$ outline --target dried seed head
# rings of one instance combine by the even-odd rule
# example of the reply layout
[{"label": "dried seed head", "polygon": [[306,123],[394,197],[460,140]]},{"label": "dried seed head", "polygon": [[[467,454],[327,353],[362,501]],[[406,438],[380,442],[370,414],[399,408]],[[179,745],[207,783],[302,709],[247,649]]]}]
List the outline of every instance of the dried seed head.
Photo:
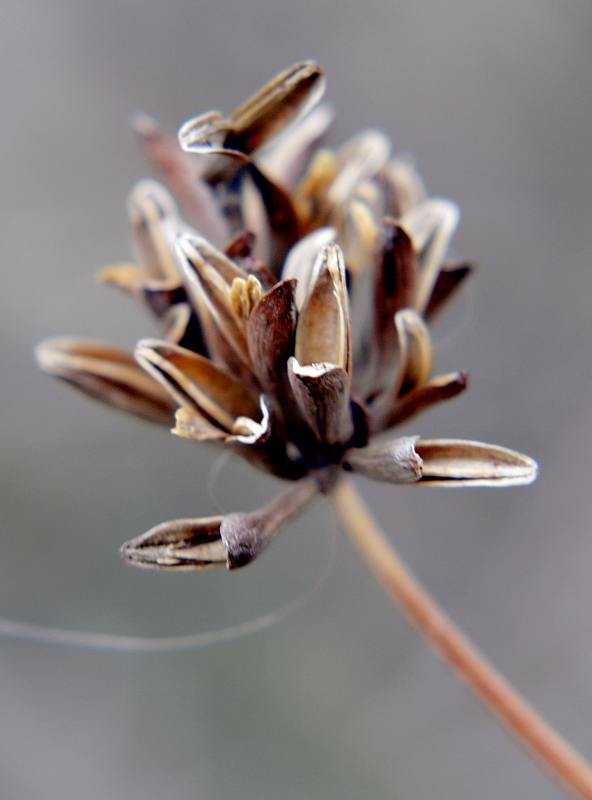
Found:
[{"label": "dried seed head", "polygon": [[[325,105],[313,109],[324,89],[324,73],[316,63],[302,62],[284,71],[229,115],[214,110],[189,120],[179,131],[179,141],[144,114],[133,121],[151,166],[167,188],[152,180],[141,181],[131,192],[128,205],[136,263],[118,263],[100,272],[101,282],[117,286],[147,306],[160,329],[160,337],[140,340],[135,356],[94,342],[65,339],[41,343],[36,355],[42,368],[90,395],[139,416],[171,426],[178,437],[224,445],[274,476],[292,481],[294,488],[258,511],[211,518],[164,523],[123,547],[129,562],[161,569],[199,568],[225,563],[232,568],[251,562],[315,493],[328,491],[344,469],[381,481],[422,485],[481,486],[521,485],[534,479],[537,467],[531,459],[507,449],[471,441],[400,438],[377,444],[368,440],[467,388],[466,372],[432,376],[433,351],[427,321],[438,313],[472,271],[471,264],[444,262],[460,213],[451,201],[429,197],[411,162],[390,154],[390,141],[380,131],[364,130],[335,152],[320,145],[333,113]],[[355,307],[356,339],[353,345],[349,307]]]}]

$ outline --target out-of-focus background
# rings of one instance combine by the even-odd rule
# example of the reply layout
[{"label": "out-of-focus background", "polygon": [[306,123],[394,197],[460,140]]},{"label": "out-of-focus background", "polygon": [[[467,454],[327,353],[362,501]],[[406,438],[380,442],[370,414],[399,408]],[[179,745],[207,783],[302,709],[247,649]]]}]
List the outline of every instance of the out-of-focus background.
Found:
[{"label": "out-of-focus background", "polygon": [[[125,194],[147,170],[127,123],[132,112],[144,109],[171,127],[209,108],[230,109],[284,66],[308,56],[328,69],[328,96],[338,113],[331,141],[336,144],[368,124],[392,133],[397,148],[413,154],[432,193],[454,198],[464,210],[454,252],[478,260],[480,275],[439,326],[438,367],[470,369],[473,383],[467,395],[415,421],[407,430],[429,436],[466,436],[505,444],[535,455],[543,468],[534,488],[456,492],[393,489],[365,484],[362,491],[414,569],[453,616],[536,706],[587,754],[592,756],[592,589],[591,266],[592,12],[589,2],[540,0],[316,2],[148,0],[47,0],[28,3],[5,0],[0,11],[2,290],[0,294],[1,431],[0,460],[0,615],[40,624],[135,635],[181,634],[241,623],[309,594],[305,607],[262,633],[188,654],[139,656],[0,640],[0,796],[5,800],[40,798],[213,800],[405,798],[550,800],[563,795],[516,748],[409,629],[340,535],[322,503],[283,535],[264,558],[242,573],[171,575],[136,571],[119,563],[118,544],[165,519],[216,513],[215,500],[230,510],[253,508],[277,487],[235,462],[213,475],[214,498],[206,486],[217,455],[86,400],[37,372],[31,352],[45,335],[78,333],[129,346],[152,330],[150,320],[126,298],[92,283],[99,266],[129,257]],[[311,593],[334,547],[333,565],[320,592]]]}]

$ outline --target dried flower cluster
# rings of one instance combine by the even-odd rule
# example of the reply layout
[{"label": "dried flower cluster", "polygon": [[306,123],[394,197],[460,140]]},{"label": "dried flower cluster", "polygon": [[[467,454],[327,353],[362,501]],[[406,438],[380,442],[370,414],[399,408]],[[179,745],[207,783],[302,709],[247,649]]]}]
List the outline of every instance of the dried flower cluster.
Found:
[{"label": "dried flower cluster", "polygon": [[37,356],[42,368],[95,398],[149,420],[170,426],[179,437],[225,445],[257,466],[293,483],[288,490],[259,511],[163,523],[123,546],[124,557],[134,564],[163,569],[192,569],[226,564],[231,569],[248,563],[261,552],[285,522],[320,492],[329,492],[344,470],[389,483],[450,486],[517,485],[533,481],[537,469],[532,459],[502,447],[461,440],[424,440],[416,436],[373,441],[375,437],[439,401],[454,397],[467,387],[465,372],[433,376],[429,322],[472,271],[471,265],[444,260],[459,217],[454,203],[429,197],[410,162],[391,156],[389,140],[379,131],[366,130],[335,151],[319,146],[333,115],[319,102],[324,90],[324,74],[316,64],[305,62],[289,68],[228,116],[216,111],[189,120],[175,137],[144,116],[134,122],[159,182],[144,180],[133,189],[128,203],[136,263],[107,267],[99,278],[143,301],[160,323],[163,337],[140,340],[133,355],[99,343],[75,339],[50,340],[39,345]]}]

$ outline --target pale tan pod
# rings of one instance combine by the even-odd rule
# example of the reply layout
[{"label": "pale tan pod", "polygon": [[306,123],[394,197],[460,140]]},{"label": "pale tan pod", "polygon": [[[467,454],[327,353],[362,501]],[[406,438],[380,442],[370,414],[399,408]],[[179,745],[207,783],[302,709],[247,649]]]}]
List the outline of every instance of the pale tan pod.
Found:
[{"label": "pale tan pod", "polygon": [[235,147],[244,152],[251,152],[279,134],[281,130],[303,116],[319,102],[325,89],[325,80],[323,70],[315,62],[300,62],[281,72],[233,112],[229,119],[230,130],[224,143],[230,147]]},{"label": "pale tan pod", "polygon": [[121,556],[133,566],[163,570],[170,569],[175,571],[202,569],[223,566],[234,569],[247,565],[263,552],[279,533],[284,525],[303,510],[318,493],[318,486],[313,479],[302,479],[262,508],[249,512],[194,519],[179,519],[159,524],[142,535],[125,543],[121,549]]},{"label": "pale tan pod", "polygon": [[370,418],[373,432],[378,432],[384,429],[397,425],[418,414],[436,404],[455,397],[467,388],[468,378],[467,373],[462,371],[433,377],[398,399],[391,396],[379,399],[373,406]]},{"label": "pale tan pod", "polygon": [[226,566],[227,557],[226,548],[220,536],[220,527],[223,519],[222,515],[204,518],[192,519],[179,519],[162,523],[154,527],[142,535],[127,542],[122,546],[120,551],[123,558],[133,565],[145,568],[162,570],[173,569],[177,571],[203,569]]},{"label": "pale tan pod", "polygon": [[421,483],[448,487],[477,486],[515,486],[528,484],[536,479],[538,470],[536,462],[528,456],[500,446],[469,440],[445,439],[428,440],[420,439],[416,442],[416,450],[423,462]]},{"label": "pale tan pod", "polygon": [[[244,321],[235,315],[230,294],[230,286],[213,266],[205,261],[198,249],[193,246],[193,239],[183,235],[177,240],[176,247],[177,258],[191,302],[199,313],[204,306],[207,311],[206,318],[210,317],[217,329],[239,357],[243,363],[248,364],[248,351],[245,332]],[[237,274],[244,280],[247,276],[242,270]],[[212,336],[207,339],[209,345]]]},{"label": "pale tan pod", "polygon": [[281,274],[283,279],[296,279],[296,304],[298,308],[302,307],[310,288],[311,279],[316,261],[322,248],[334,241],[338,231],[333,227],[323,227],[316,230],[299,240],[289,251]]},{"label": "pale tan pod", "polygon": [[192,233],[186,232],[183,236],[183,242],[201,257],[202,260],[214,267],[226,283],[230,285],[235,278],[240,278],[247,279],[248,274],[225,254],[205,238],[193,232]]},{"label": "pale tan pod", "polygon": [[144,339],[139,342],[136,349],[136,359],[146,371],[162,385],[181,406],[192,406],[230,433],[237,417],[244,416],[256,419],[260,416],[257,403],[242,383],[220,367],[216,366],[206,358],[183,348],[156,339]]},{"label": "pale tan pod", "polygon": [[46,372],[67,382],[91,397],[145,419],[167,425],[171,423],[174,406],[166,392],[137,365],[131,354],[99,342],[69,338],[59,338],[42,341],[37,347],[35,353],[38,364]]},{"label": "pale tan pod", "polygon": [[133,188],[128,197],[128,211],[132,227],[132,240],[136,256],[141,264],[152,272],[153,277],[179,280],[179,275],[173,251],[174,241],[180,229],[180,222],[175,202],[169,192],[159,183],[150,179],[143,179]]},{"label": "pale tan pod", "polygon": [[351,371],[351,341],[349,303],[347,292],[343,255],[339,246],[333,243],[322,249],[314,266],[310,289],[300,314],[296,331],[295,354],[297,360],[303,366],[319,363],[325,363],[344,368],[349,375]]}]

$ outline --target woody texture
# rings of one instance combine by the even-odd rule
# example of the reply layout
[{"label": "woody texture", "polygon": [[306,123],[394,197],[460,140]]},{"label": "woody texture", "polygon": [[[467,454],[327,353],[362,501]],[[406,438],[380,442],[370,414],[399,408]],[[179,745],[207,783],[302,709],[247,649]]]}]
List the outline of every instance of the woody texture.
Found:
[{"label": "woody texture", "polygon": [[[326,80],[319,65],[307,61],[288,68],[232,112],[210,111],[187,121],[175,136],[147,115],[136,116],[133,123],[155,177],[139,182],[127,199],[134,259],[103,268],[98,279],[143,303],[153,320],[153,335],[138,342],[133,354],[94,340],[57,338],[39,344],[36,355],[41,368],[91,397],[171,430],[176,436],[225,448],[285,482],[285,488],[264,507],[220,516],[165,521],[122,546],[122,557],[132,565],[163,570],[196,570],[221,566],[240,569],[258,557],[292,518],[320,494],[329,496],[353,538],[381,581],[421,630],[423,612],[387,546],[354,490],[349,474],[411,487],[520,486],[534,481],[538,469],[533,459],[502,446],[460,439],[425,439],[418,435],[397,435],[395,429],[436,404],[453,399],[467,388],[467,373],[438,374],[434,369],[430,324],[473,273],[472,263],[449,259],[449,247],[460,216],[454,202],[428,194],[411,161],[391,153],[390,140],[378,130],[364,130],[336,150],[323,144],[332,119],[332,110],[321,102]],[[422,632],[506,724],[575,796],[592,797],[590,770],[564,742],[557,765],[548,757],[548,739],[532,742],[500,705],[517,697],[492,698],[464,673],[456,651],[448,652],[437,631]]]}]

